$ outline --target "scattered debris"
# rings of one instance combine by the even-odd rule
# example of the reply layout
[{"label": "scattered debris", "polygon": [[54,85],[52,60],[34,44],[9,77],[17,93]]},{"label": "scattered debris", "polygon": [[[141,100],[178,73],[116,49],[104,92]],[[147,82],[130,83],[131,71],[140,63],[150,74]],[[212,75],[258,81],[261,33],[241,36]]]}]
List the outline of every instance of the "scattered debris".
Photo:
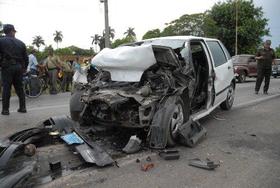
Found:
[{"label": "scattered debris", "polygon": [[24,148],[24,154],[28,156],[32,156],[35,155],[36,151],[36,146],[33,144],[27,144]]},{"label": "scattered debris", "polygon": [[189,120],[179,128],[179,141],[183,144],[190,147],[194,147],[202,138],[206,136],[207,132],[205,128],[201,126],[199,122],[197,121],[195,121]]},{"label": "scattered debris", "polygon": [[250,134],[250,136],[255,137],[256,137],[256,134]]},{"label": "scattered debris", "polygon": [[164,150],[159,152],[159,156],[165,160],[178,160],[180,158],[179,151],[177,150]]},{"label": "scattered debris", "polygon": [[216,115],[212,115],[213,118],[219,121],[225,121],[227,119],[219,117]]},{"label": "scattered debris", "polygon": [[150,162],[151,161],[152,161],[151,157],[149,155],[146,159],[146,161]]},{"label": "scattered debris", "polygon": [[69,145],[76,144],[82,144],[85,142],[74,132],[67,134],[60,137]]},{"label": "scattered debris", "polygon": [[6,175],[5,176],[0,178],[0,187],[11,188],[16,187],[16,186],[30,177],[34,171],[37,163],[33,161],[34,162],[25,163],[15,172],[10,173]]},{"label": "scattered debris", "polygon": [[136,163],[140,163],[140,159],[137,158],[136,161]]},{"label": "scattered debris", "polygon": [[55,162],[50,162],[49,164],[50,170],[54,172],[54,171],[61,170],[61,162],[59,161],[53,161]]},{"label": "scattered debris", "polygon": [[141,148],[141,140],[139,138],[138,139],[136,135],[132,136],[131,136],[127,144],[123,149],[124,152],[128,154],[130,154],[138,152]]},{"label": "scattered debris", "polygon": [[120,168],[120,167],[117,161],[114,161],[115,166],[119,168]]},{"label": "scattered debris", "polygon": [[204,161],[203,161],[198,158],[193,159],[189,160],[189,165],[192,166],[200,168],[209,170],[213,170],[219,166],[221,165],[219,164],[217,164],[212,161],[211,161],[208,159],[207,159]]},{"label": "scattered debris", "polygon": [[154,164],[152,163],[148,163],[146,164],[142,164],[141,167],[142,172],[143,171],[147,171],[153,168],[154,166]]}]

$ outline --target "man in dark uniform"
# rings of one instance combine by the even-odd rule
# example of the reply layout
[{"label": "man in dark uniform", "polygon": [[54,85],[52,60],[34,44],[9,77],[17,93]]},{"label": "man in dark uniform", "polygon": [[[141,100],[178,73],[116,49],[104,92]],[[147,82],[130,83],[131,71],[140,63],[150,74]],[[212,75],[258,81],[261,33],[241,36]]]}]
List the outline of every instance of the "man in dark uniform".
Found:
[{"label": "man in dark uniform", "polygon": [[13,25],[9,24],[5,24],[4,29],[5,37],[0,38],[0,52],[1,60],[0,65],[2,69],[2,83],[3,87],[2,100],[2,115],[9,115],[9,110],[11,91],[11,86],[13,85],[17,94],[19,98],[19,107],[18,112],[22,113],[26,113],[25,95],[24,93],[22,81],[22,73],[26,70],[28,63],[28,57],[25,44],[21,41],[15,38],[16,31]]},{"label": "man in dark uniform", "polygon": [[257,73],[258,71],[257,79],[255,87],[255,94],[258,94],[260,88],[263,80],[265,77],[265,84],[263,88],[263,93],[266,94],[267,94],[269,87],[270,79],[272,67],[272,63],[276,64],[275,63],[274,58],[275,60],[275,53],[273,49],[271,47],[270,49],[271,42],[270,40],[266,40],[264,44],[264,48],[263,48],[259,50],[258,51],[256,55],[257,63]]}]

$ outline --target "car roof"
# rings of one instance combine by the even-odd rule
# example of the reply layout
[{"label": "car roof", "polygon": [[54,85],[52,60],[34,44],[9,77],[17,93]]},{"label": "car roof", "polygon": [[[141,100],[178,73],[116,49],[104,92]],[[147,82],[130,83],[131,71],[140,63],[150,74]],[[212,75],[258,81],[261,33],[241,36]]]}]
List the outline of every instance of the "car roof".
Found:
[{"label": "car roof", "polygon": [[195,39],[204,40],[208,40],[208,41],[210,40],[215,41],[219,41],[218,39],[210,38],[201,37],[193,36],[165,36],[167,37],[162,37],[147,39],[139,41],[139,42],[144,41],[149,41],[161,39],[167,39],[167,40],[171,39],[188,40]]},{"label": "car roof", "polygon": [[238,54],[240,55],[236,55],[232,57],[243,57],[241,56],[246,57],[251,57],[256,55],[248,54]]}]

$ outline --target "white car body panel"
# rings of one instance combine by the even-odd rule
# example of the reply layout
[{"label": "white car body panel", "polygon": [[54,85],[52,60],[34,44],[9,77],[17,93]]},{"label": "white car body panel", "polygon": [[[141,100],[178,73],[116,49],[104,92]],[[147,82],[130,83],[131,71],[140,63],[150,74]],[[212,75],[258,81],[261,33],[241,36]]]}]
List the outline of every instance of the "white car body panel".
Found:
[{"label": "white car body panel", "polygon": [[139,82],[144,71],[154,64],[156,64],[156,60],[154,56],[153,50],[151,45],[146,45],[142,46],[133,47],[129,46],[125,46],[113,49],[105,48],[92,59],[91,64],[99,69],[100,68],[105,71],[109,71],[111,75],[111,79],[114,81],[137,82]]}]

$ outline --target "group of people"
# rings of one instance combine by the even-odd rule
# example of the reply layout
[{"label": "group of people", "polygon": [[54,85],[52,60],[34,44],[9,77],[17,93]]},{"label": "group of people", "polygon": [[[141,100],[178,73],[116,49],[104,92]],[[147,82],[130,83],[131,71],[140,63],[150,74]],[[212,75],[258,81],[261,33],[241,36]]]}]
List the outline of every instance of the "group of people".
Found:
[{"label": "group of people", "polygon": [[48,48],[48,56],[40,63],[39,64],[34,54],[35,50],[32,50],[30,54],[29,55],[29,63],[27,69],[27,73],[29,73],[32,75],[38,75],[47,74],[49,79],[45,81],[49,83],[49,90],[50,94],[57,94],[58,92],[57,84],[58,76],[61,76],[62,78],[61,88],[62,92],[66,92],[70,91],[70,86],[71,86],[74,69],[74,64],[76,63],[71,60],[63,61],[62,62],[58,56],[54,55],[54,52],[52,48]]},{"label": "group of people", "polygon": [[[57,94],[57,81],[58,71],[63,71],[62,91],[69,91],[69,86],[72,82],[73,70],[75,63],[68,61],[62,62],[58,56],[54,55],[54,51],[51,47],[48,52],[48,56],[42,64],[38,63],[33,51],[28,56],[25,44],[21,41],[15,38],[16,31],[13,25],[5,23],[4,28],[5,37],[0,38],[0,57],[1,79],[3,89],[2,94],[2,115],[9,115],[9,111],[11,91],[11,86],[13,85],[19,100],[19,107],[18,112],[23,113],[27,112],[26,108],[25,97],[22,81],[23,73],[27,71],[31,74],[38,74],[38,70],[43,70],[47,71],[49,77],[50,89],[49,87],[50,94]],[[255,94],[259,94],[260,87],[264,79],[266,80],[263,89],[264,94],[268,93],[272,64],[275,63],[275,52],[271,47],[270,49],[271,41],[267,39],[264,43],[264,47],[257,52],[256,57],[258,64],[258,75],[255,87]]]},{"label": "group of people", "polygon": [[13,25],[9,24],[5,24],[3,29],[5,36],[0,38],[0,61],[1,85],[0,87],[2,91],[2,115],[9,115],[10,100],[11,94],[11,88],[13,84],[17,95],[19,99],[19,107],[17,111],[20,113],[25,113],[27,112],[26,108],[25,95],[23,87],[23,73],[29,73],[33,75],[37,75],[41,72],[44,72],[48,75],[49,89],[50,94],[58,94],[57,85],[57,78],[59,74],[63,74],[61,87],[62,91],[70,91],[70,86],[72,82],[72,79],[74,68],[75,67],[73,61],[61,61],[59,57],[54,54],[54,50],[51,48],[49,48],[47,57],[42,63],[38,63],[33,50],[28,56],[26,45],[21,41],[15,37],[16,31]]}]

